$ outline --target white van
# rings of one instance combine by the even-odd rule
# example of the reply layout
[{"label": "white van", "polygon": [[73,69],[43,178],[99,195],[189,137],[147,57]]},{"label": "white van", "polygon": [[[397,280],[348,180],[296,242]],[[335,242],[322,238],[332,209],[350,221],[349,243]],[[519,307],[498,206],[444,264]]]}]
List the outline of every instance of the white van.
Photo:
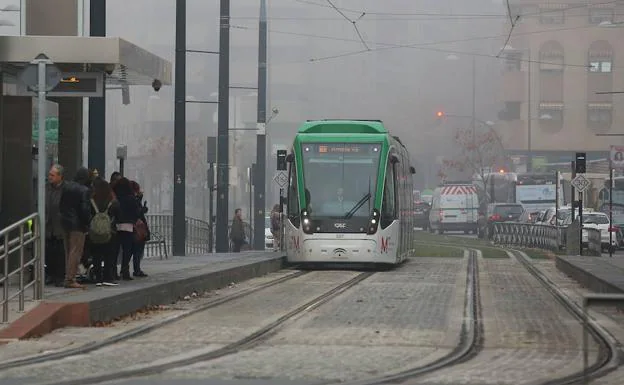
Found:
[{"label": "white van", "polygon": [[476,188],[471,184],[450,184],[448,183],[443,186],[436,188],[433,195],[432,206],[429,217],[430,223],[430,232],[436,231],[441,234],[445,231],[464,231],[466,234],[471,233],[476,233],[479,210],[479,200]]}]

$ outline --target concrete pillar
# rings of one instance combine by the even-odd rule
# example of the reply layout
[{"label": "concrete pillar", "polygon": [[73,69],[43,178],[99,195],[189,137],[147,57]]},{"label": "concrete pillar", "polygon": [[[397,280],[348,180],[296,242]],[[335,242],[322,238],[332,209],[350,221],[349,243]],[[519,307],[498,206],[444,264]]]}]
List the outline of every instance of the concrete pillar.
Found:
[{"label": "concrete pillar", "polygon": [[34,212],[35,208],[33,197],[34,193],[33,172],[32,139],[32,99],[28,97],[3,96],[1,100],[3,112],[0,117],[0,134],[2,138],[2,158],[0,164],[2,178],[1,182],[2,198],[0,209],[0,227],[4,227]]},{"label": "concrete pillar", "polygon": [[[83,137],[82,125],[83,119],[83,98],[58,98],[59,130],[59,163],[64,166],[66,179],[72,179],[77,170],[83,163],[82,143]],[[101,174],[104,170],[98,170],[103,177],[106,175]]]}]

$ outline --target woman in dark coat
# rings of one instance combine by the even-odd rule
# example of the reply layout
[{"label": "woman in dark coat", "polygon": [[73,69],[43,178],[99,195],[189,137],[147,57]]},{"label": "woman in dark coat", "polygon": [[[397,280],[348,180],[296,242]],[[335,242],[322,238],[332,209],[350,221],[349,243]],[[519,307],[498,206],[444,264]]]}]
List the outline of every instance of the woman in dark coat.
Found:
[{"label": "woman in dark coat", "polygon": [[134,239],[134,231],[135,225],[140,216],[139,207],[137,204],[136,198],[131,188],[130,181],[124,177],[115,182],[114,192],[119,203],[120,209],[119,215],[117,219],[117,236],[122,249],[121,278],[124,280],[132,280],[129,270],[129,264],[133,253]]}]

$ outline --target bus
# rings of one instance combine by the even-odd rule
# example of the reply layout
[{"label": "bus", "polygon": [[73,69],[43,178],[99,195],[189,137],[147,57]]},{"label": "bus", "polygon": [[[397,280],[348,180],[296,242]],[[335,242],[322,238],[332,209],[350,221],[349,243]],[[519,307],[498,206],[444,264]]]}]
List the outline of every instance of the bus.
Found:
[{"label": "bus", "polygon": [[316,120],[303,123],[297,133],[290,153],[287,157],[289,181],[287,189],[287,219],[285,223],[285,243],[288,262],[303,265],[310,263],[365,263],[398,265],[413,253],[414,223],[413,175],[416,171],[410,164],[410,154],[399,138],[391,135],[382,121],[340,120]]},{"label": "bus", "polygon": [[[536,212],[546,210],[556,206],[557,187],[557,174],[554,172],[550,173],[523,173],[517,174],[517,178],[515,192],[515,202],[522,204],[525,209],[530,212]],[[565,205],[564,200],[562,177],[560,175],[559,186],[559,206]]]}]

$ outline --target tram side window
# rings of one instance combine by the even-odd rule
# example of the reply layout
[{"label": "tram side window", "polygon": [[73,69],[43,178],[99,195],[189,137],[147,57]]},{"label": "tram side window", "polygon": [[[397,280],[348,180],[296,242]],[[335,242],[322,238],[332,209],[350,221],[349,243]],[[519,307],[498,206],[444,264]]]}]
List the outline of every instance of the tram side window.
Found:
[{"label": "tram side window", "polygon": [[300,209],[298,193],[298,188],[296,166],[294,162],[290,164],[289,179],[288,193],[287,206],[288,217],[294,226],[297,227],[299,226],[300,218]]},{"label": "tram side window", "polygon": [[382,228],[388,227],[393,221],[396,217],[396,207],[395,180],[394,169],[393,165],[389,162],[387,167],[384,186],[384,191],[382,208],[381,219],[380,224]]}]

